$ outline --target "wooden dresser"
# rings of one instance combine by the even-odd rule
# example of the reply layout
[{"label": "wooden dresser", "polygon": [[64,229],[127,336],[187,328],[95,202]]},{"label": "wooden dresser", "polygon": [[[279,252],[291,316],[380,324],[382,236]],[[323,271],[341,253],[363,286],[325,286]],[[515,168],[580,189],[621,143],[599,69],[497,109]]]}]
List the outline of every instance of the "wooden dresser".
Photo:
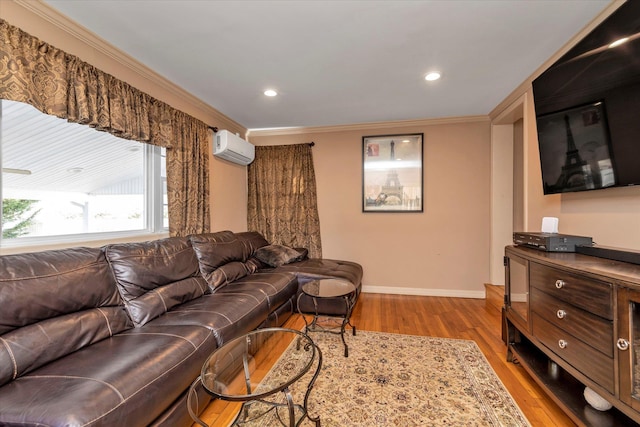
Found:
[{"label": "wooden dresser", "polygon": [[[540,385],[579,426],[628,426],[640,423],[640,265],[621,262],[573,253],[552,253],[524,247],[507,246],[505,250],[505,265],[506,277],[503,337],[508,346],[507,355],[508,360],[521,364]],[[583,394],[586,385],[615,406],[607,411],[599,411],[588,405]]]}]

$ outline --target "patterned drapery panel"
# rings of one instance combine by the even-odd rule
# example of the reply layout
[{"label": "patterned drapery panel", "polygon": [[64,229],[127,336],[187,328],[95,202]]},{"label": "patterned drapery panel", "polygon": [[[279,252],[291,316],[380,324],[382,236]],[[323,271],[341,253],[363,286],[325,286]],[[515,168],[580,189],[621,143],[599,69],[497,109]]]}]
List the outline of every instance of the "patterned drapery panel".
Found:
[{"label": "patterned drapery panel", "polygon": [[0,19],[0,98],[27,103],[45,113],[102,130],[119,137],[165,147],[167,151],[167,187],[169,206],[170,234],[174,236],[208,232],[210,226],[208,149],[210,132],[206,124],[150,96],[81,60],[34,37]]},{"label": "patterned drapery panel", "polygon": [[208,172],[209,152],[209,138],[210,132],[207,125],[181,112],[174,110],[173,123],[174,141],[171,148],[167,150],[167,187],[172,189],[168,194],[170,226],[170,235],[177,236],[210,232],[209,189],[209,176]]},{"label": "patterned drapery panel", "polygon": [[295,144],[297,145],[257,146],[255,160],[248,168],[248,228],[262,233],[269,242],[294,247],[308,248],[310,257],[322,258],[320,227],[317,207],[316,184],[311,145],[307,144]]}]

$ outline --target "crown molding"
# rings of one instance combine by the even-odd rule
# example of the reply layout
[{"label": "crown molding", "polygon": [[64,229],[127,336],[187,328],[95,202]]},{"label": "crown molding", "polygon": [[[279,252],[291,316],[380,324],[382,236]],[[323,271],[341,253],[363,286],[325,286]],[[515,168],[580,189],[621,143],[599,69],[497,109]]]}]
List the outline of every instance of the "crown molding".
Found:
[{"label": "crown molding", "polygon": [[[12,0],[16,4],[47,22],[103,55],[121,65],[148,82],[171,95],[181,99],[211,119],[226,122],[244,131],[246,128],[179,86],[154,71],[131,56],[120,50],[100,37],[40,0]],[[211,126],[218,125],[212,122]]]},{"label": "crown molding", "polygon": [[489,115],[475,115],[473,116],[467,116],[427,119],[390,121],[382,122],[373,122],[352,124],[328,126],[302,127],[271,128],[259,129],[248,129],[247,136],[264,136],[287,135],[319,133],[359,131],[364,130],[415,127],[420,127],[436,125],[481,122],[490,122]]}]

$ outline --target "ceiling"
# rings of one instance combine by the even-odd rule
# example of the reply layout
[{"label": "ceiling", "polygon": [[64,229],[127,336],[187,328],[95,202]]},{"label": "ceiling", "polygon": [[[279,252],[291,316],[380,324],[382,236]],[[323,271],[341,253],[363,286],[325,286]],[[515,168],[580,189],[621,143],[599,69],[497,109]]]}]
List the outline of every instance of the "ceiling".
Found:
[{"label": "ceiling", "polygon": [[[353,1],[292,1],[134,0],[126,1],[100,0],[45,0],[46,3],[245,127],[251,129],[306,126],[319,126],[479,115],[486,115],[607,6],[610,0],[561,0]],[[434,82],[424,81],[424,75],[433,70],[439,71],[443,78]],[[267,88],[276,89],[280,95],[270,98],[262,95]]]},{"label": "ceiling", "polygon": [[53,191],[56,198],[64,198],[67,193],[78,199],[78,193],[107,195],[112,194],[143,194],[143,146],[137,142],[118,138],[106,132],[100,132],[90,127],[74,123],[43,113],[26,103],[4,100],[0,100],[1,109],[0,132],[2,139],[2,195],[8,198],[41,199],[47,197],[47,193]]}]

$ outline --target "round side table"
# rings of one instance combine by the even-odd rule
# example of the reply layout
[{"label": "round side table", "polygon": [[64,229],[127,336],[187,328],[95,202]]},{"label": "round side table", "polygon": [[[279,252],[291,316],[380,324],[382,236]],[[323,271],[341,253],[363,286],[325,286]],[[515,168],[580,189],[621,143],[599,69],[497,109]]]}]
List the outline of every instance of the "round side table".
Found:
[{"label": "round side table", "polygon": [[[347,324],[351,327],[353,335],[356,336],[356,327],[350,323],[350,318],[356,299],[356,287],[350,282],[346,280],[336,279],[318,279],[305,283],[301,288],[302,291],[298,297],[298,310],[305,322],[305,333],[314,332],[328,332],[340,335],[344,346],[344,356],[348,358],[348,347],[344,336]],[[340,299],[344,301],[345,307],[345,312],[344,316],[336,316],[320,315],[318,312],[318,299]],[[304,315],[300,310],[300,299],[304,294],[312,299],[314,307],[313,320],[309,323]],[[322,326],[318,321],[320,317],[333,317],[339,319],[339,329]]]}]

